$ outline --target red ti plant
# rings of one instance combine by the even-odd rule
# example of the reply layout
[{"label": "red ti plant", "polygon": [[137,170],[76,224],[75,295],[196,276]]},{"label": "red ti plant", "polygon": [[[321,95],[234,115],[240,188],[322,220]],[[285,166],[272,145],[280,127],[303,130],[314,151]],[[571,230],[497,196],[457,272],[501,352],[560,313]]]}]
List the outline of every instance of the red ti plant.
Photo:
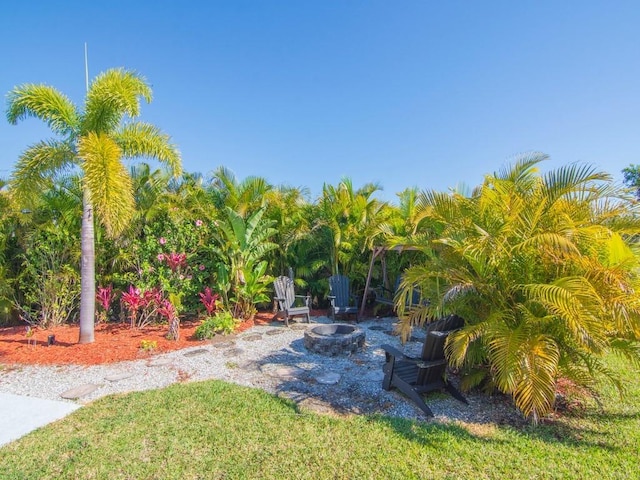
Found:
[{"label": "red ti plant", "polygon": [[169,324],[169,331],[166,337],[171,340],[178,340],[180,335],[179,330],[179,318],[177,310],[170,300],[164,299],[160,305],[157,310],[160,315],[166,318]]},{"label": "red ti plant", "polygon": [[134,327],[138,311],[141,307],[143,303],[143,299],[140,293],[139,289],[134,288],[131,284],[127,292],[123,292],[121,298],[122,303],[128,311],[131,322],[131,326]]},{"label": "red ti plant", "polygon": [[99,305],[101,305],[104,311],[99,315],[99,320],[103,320],[106,321],[109,309],[112,302],[115,296],[113,292],[113,288],[111,284],[105,287],[98,286],[98,290],[96,295],[96,299]]},{"label": "red ti plant", "polygon": [[216,302],[219,298],[219,294],[212,294],[211,287],[205,287],[204,292],[199,293],[201,303],[203,304],[207,312],[208,316],[211,316],[216,309]]},{"label": "red ti plant", "polygon": [[169,299],[164,299],[161,304],[158,308],[157,311],[162,317],[166,318],[169,322],[178,316],[175,308]]},{"label": "red ti plant", "polygon": [[186,253],[178,253],[172,252],[172,253],[164,255],[163,259],[166,260],[168,267],[174,272],[181,267],[186,266]]}]

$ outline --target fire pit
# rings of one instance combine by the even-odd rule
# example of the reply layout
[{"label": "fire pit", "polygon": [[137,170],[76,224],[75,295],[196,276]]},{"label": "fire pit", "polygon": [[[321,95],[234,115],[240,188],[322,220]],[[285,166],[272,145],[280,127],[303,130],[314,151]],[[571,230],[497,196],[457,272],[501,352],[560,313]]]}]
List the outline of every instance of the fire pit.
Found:
[{"label": "fire pit", "polygon": [[332,324],[319,326],[306,330],[304,336],[304,346],[310,351],[321,354],[331,356],[355,353],[363,347],[365,339],[365,335],[364,330],[359,327],[346,324]]}]

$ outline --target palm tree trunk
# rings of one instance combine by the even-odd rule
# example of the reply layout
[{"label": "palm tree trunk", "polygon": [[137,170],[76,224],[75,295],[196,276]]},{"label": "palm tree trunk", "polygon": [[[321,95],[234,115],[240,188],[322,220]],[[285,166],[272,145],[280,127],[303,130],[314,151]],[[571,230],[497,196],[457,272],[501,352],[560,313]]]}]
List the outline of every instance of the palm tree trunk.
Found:
[{"label": "palm tree trunk", "polygon": [[83,214],[81,232],[81,287],[80,310],[80,324],[79,343],[82,344],[94,342],[95,298],[95,249],[93,207],[90,201],[88,189],[85,187],[83,193]]}]

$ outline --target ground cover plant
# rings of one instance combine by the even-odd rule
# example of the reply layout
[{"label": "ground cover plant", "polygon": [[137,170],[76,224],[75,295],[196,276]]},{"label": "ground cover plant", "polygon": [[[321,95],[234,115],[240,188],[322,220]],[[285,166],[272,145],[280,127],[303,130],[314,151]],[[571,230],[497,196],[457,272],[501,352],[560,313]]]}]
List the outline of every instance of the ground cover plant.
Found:
[{"label": "ground cover plant", "polygon": [[418,422],[382,417],[357,416],[346,418],[319,415],[299,410],[290,402],[258,390],[217,381],[173,385],[165,389],[103,398],[54,423],[0,449],[3,479],[97,478],[182,479],[211,478],[308,478],[312,479],[361,478],[482,478],[486,479],[583,478],[621,479],[632,478],[637,470],[637,453],[640,447],[640,385],[637,372],[615,357],[607,357],[607,366],[619,372],[630,393],[624,402],[613,388],[605,388],[601,395],[602,410],[593,402],[575,413],[555,418],[552,422],[518,429],[507,425]]}]

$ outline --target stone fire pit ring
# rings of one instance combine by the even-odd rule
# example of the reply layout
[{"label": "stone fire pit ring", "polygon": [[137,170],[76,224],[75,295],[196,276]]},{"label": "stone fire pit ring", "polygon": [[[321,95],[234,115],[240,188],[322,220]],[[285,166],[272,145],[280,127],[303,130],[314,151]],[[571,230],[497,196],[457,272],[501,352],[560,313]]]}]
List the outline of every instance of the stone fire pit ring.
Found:
[{"label": "stone fire pit ring", "polygon": [[328,356],[345,355],[355,353],[363,348],[365,340],[365,333],[363,329],[357,326],[346,324],[329,324],[314,327],[306,330],[304,336],[304,345],[306,349],[312,352]]}]

